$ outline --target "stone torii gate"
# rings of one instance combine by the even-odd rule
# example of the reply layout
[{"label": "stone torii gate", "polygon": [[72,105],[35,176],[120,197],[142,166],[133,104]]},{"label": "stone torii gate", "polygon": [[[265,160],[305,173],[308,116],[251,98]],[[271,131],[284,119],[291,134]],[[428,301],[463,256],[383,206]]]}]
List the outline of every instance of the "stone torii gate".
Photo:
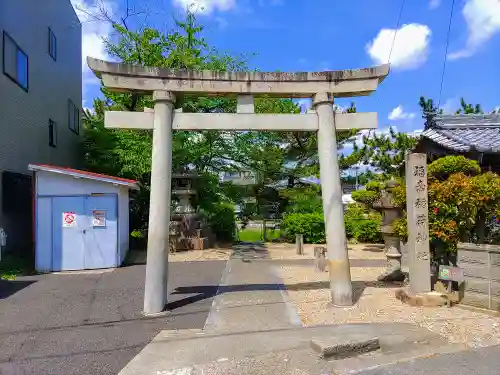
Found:
[{"label": "stone torii gate", "polygon": [[[368,95],[376,90],[379,84],[389,73],[389,64],[366,69],[316,72],[285,73],[190,71],[128,65],[87,58],[88,66],[109,90],[120,92],[134,92],[153,95],[154,110],[148,109],[142,112],[105,111],[105,124],[106,128],[152,129],[153,136],[150,208],[144,305],[144,314],[154,314],[164,311],[167,300],[167,283],[171,186],[172,130],[303,131],[317,131],[321,181],[332,303],[337,306],[349,306],[353,304],[352,287],[343,216],[342,193],[336,143],[336,131],[352,129],[372,129],[377,127],[377,112],[344,114],[333,113],[333,97],[347,97]],[[237,114],[217,113],[184,113],[174,110],[175,98],[187,94],[197,94],[201,96],[232,95],[237,97]],[[254,114],[254,97],[264,95],[281,98],[312,98],[314,110],[304,114]]]}]

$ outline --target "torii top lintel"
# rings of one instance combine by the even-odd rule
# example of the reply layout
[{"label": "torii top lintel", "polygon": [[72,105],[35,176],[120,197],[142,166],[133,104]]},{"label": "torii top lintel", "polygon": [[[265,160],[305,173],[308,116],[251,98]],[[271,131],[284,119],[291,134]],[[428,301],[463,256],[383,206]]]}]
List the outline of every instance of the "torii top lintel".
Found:
[{"label": "torii top lintel", "polygon": [[332,93],[334,97],[346,97],[367,95],[373,92],[389,73],[390,64],[381,65],[369,68],[350,70],[311,72],[228,72],[182,70],[154,67],[146,67],[105,61],[87,57],[89,67],[97,77],[102,79],[104,86],[113,91],[150,93],[157,90],[169,91],[180,95],[190,93],[205,95],[225,95],[248,94],[259,96],[263,95],[286,98],[309,98],[315,94],[321,92]]}]

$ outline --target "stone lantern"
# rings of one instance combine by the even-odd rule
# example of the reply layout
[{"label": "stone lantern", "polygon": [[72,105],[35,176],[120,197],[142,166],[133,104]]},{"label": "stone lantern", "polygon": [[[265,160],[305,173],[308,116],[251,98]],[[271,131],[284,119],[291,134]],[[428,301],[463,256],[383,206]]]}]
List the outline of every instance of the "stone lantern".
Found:
[{"label": "stone lantern", "polygon": [[211,233],[208,227],[197,211],[192,205],[191,200],[196,195],[196,191],[193,187],[193,181],[200,177],[194,173],[178,173],[172,175],[172,196],[177,198],[178,202],[174,210],[172,211],[169,229],[170,243],[171,251],[184,250],[203,250],[209,247],[210,243]]},{"label": "stone lantern", "polygon": [[387,268],[383,274],[378,277],[378,281],[405,281],[405,275],[402,271],[401,266],[401,259],[402,257],[400,245],[400,238],[394,234],[393,224],[395,220],[401,217],[402,213],[401,209],[393,201],[393,189],[399,185],[396,181],[391,180],[386,183],[386,187],[381,193],[380,199],[373,203],[373,208],[382,213],[382,220],[381,231],[385,246],[385,254],[387,258]]}]

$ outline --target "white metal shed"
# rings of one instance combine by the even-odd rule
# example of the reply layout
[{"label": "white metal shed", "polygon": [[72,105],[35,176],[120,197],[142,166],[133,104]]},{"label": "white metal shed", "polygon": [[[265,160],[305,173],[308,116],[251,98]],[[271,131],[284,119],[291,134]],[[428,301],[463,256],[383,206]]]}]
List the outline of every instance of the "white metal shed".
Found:
[{"label": "white metal shed", "polygon": [[108,268],[119,267],[124,260],[129,248],[129,189],[139,189],[136,181],[74,169],[50,165],[30,164],[28,169],[34,172],[34,217],[35,239],[35,269],[40,272]]}]

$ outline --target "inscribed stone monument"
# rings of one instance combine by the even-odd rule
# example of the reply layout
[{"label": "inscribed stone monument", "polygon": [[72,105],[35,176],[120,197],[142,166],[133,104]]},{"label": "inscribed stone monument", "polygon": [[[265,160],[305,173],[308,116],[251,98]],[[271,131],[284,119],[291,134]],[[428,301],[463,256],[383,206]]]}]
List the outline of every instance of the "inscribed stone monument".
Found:
[{"label": "inscribed stone monument", "polygon": [[427,158],[426,154],[416,153],[406,155],[406,184],[408,236],[408,251],[410,258],[410,288],[413,293],[423,293],[431,291],[430,264],[429,232],[428,227],[428,203],[427,180]]}]

